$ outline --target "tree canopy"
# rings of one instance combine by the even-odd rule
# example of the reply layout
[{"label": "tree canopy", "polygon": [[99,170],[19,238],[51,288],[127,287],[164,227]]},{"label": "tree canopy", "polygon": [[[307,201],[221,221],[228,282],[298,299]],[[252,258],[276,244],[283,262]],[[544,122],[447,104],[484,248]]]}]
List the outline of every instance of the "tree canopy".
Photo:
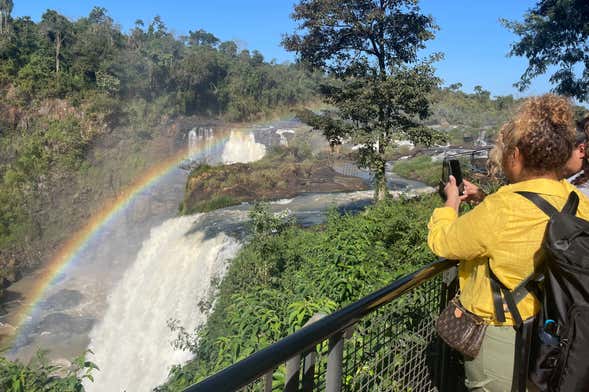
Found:
[{"label": "tree canopy", "polygon": [[385,1],[379,0],[347,0],[343,1],[325,0],[303,0],[296,4],[292,18],[299,23],[296,33],[284,37],[283,44],[287,50],[296,52],[300,62],[312,69],[318,69],[332,77],[321,86],[321,92],[326,102],[334,106],[336,110],[318,114],[308,111],[302,113],[301,117],[316,128],[323,129],[331,144],[337,144],[350,137],[360,145],[358,160],[360,164],[370,167],[376,179],[375,198],[380,199],[386,196],[385,161],[383,156],[387,145],[400,138],[417,138],[421,141],[431,141],[431,133],[418,124],[418,120],[426,117],[429,112],[428,95],[439,82],[431,65],[431,58],[424,61],[418,57],[418,51],[425,47],[425,42],[433,38],[436,27],[431,17],[422,14],[416,0]]},{"label": "tree canopy", "polygon": [[529,10],[524,16],[523,22],[503,20],[503,24],[520,37],[519,41],[514,43],[511,48],[510,55],[527,57],[528,65],[520,80],[516,85],[521,90],[527,88],[535,77],[547,73],[552,66],[556,69],[550,77],[550,81],[554,86],[554,92],[587,102],[589,97],[589,3],[585,0],[540,0],[534,8]]}]

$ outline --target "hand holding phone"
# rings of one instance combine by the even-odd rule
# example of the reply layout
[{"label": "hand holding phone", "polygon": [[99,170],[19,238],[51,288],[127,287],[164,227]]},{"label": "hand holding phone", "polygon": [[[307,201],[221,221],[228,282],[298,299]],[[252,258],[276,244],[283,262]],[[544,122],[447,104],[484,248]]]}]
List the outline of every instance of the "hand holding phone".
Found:
[{"label": "hand holding phone", "polygon": [[442,178],[439,185],[439,194],[445,202],[447,198],[445,190],[446,185],[449,181],[450,175],[454,176],[459,191],[459,195],[462,195],[464,190],[464,186],[461,172],[460,163],[457,159],[444,158],[443,163]]}]

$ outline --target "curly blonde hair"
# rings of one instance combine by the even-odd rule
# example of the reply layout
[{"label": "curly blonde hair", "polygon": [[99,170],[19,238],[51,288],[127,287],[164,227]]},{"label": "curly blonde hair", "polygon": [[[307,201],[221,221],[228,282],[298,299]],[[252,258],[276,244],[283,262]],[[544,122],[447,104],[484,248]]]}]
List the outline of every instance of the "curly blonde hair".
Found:
[{"label": "curly blonde hair", "polygon": [[530,98],[526,100],[512,119],[503,125],[497,137],[496,145],[491,152],[489,164],[491,173],[496,174],[500,173],[505,158],[517,148],[523,157],[524,170],[532,173],[540,174],[555,170],[559,172],[563,169],[574,147],[575,141],[575,129],[572,108],[569,99],[552,94],[546,94],[541,96]]}]

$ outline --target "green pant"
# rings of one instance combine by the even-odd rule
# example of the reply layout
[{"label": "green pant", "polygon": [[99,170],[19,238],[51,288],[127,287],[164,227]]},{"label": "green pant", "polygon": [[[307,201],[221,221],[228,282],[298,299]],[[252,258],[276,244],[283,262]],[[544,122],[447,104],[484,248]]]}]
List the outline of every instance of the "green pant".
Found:
[{"label": "green pant", "polygon": [[465,360],[465,385],[470,391],[483,392],[511,392],[514,357],[515,337],[516,333],[513,327],[509,326],[488,326],[479,354],[475,359],[469,360]]}]

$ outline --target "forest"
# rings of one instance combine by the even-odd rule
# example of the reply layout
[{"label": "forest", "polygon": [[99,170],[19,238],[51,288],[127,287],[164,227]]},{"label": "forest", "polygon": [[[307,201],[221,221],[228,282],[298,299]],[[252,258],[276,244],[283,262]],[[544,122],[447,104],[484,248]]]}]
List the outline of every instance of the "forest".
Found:
[{"label": "forest", "polygon": [[[128,33],[123,32],[104,8],[96,7],[87,16],[73,21],[52,10],[46,10],[38,24],[28,17],[5,18],[0,33],[0,111],[4,114],[0,119],[0,288],[14,281],[26,269],[40,262],[40,255],[68,236],[70,228],[84,219],[83,210],[54,214],[49,206],[64,205],[77,206],[70,201],[75,197],[104,193],[104,189],[112,188],[114,195],[150,164],[145,156],[159,157],[153,151],[157,136],[169,131],[178,118],[213,119],[229,122],[255,120],[314,99],[314,76],[293,64],[280,64],[265,60],[261,53],[241,48],[233,41],[222,42],[211,33],[196,29],[187,36],[175,37],[159,16],[148,23],[139,20]],[[98,205],[102,200],[85,198],[82,202]]]}]

